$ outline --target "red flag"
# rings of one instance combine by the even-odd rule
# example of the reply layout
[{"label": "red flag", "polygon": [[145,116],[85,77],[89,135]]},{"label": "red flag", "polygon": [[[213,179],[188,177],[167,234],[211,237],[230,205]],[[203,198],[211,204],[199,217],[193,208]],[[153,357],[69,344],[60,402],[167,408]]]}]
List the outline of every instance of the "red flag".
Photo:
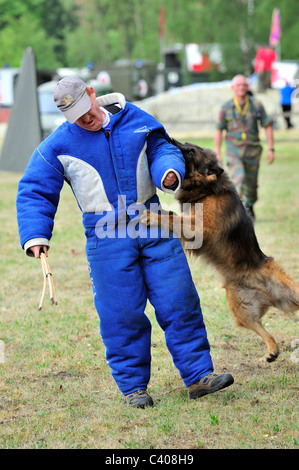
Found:
[{"label": "red flag", "polygon": [[165,9],[162,7],[160,7],[159,10],[159,38],[160,40],[164,38],[165,32]]},{"label": "red flag", "polygon": [[280,15],[280,10],[276,7],[273,11],[272,17],[272,21],[270,33],[269,42],[269,46],[273,47],[277,45],[279,43],[281,34]]}]

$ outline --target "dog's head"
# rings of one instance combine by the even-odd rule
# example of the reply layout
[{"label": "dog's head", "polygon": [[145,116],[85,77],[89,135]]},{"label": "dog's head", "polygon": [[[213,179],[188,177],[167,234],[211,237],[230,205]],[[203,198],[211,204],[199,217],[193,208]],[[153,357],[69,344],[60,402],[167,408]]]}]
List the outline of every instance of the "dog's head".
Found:
[{"label": "dog's head", "polygon": [[202,184],[210,184],[217,181],[218,177],[225,171],[219,166],[217,158],[214,152],[210,149],[200,147],[194,144],[188,143],[183,144],[173,139],[171,139],[172,144],[179,148],[185,160],[185,169],[186,167],[185,182],[182,187],[185,189],[198,186]]}]

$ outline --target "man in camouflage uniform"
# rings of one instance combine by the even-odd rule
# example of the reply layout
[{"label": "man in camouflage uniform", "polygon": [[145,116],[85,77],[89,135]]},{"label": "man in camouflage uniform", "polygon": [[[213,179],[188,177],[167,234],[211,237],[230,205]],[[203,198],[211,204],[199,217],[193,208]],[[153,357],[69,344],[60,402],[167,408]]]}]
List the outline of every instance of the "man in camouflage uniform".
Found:
[{"label": "man in camouflage uniform", "polygon": [[247,94],[248,86],[246,79],[243,75],[238,75],[233,78],[232,87],[234,97],[222,105],[219,115],[215,138],[215,148],[218,160],[222,162],[221,154],[222,132],[226,131],[225,142],[226,140],[226,161],[231,178],[234,183],[236,188],[253,219],[255,218],[253,208],[253,206],[257,199],[258,175],[259,165],[262,149],[259,138],[259,129],[258,124],[265,128],[266,136],[269,147],[267,157],[269,165],[274,161],[273,134],[272,121],[267,115],[263,106],[259,101]]}]

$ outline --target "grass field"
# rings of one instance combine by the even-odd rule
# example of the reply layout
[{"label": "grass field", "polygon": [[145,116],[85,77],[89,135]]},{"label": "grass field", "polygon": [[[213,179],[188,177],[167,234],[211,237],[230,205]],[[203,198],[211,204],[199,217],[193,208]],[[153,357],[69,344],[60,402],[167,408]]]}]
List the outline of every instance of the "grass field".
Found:
[{"label": "grass field", "polygon": [[[85,254],[84,237],[80,214],[70,189],[65,185],[62,194],[49,256],[58,298],[58,306],[52,306],[47,294],[42,311],[37,311],[43,282],[40,261],[26,257],[19,246],[15,209],[15,200],[17,185],[20,175],[12,173],[0,173],[0,230],[1,240],[0,333],[5,361],[0,364],[0,449],[62,449],[66,448],[121,449],[293,449],[298,447],[298,372],[299,350],[292,347],[292,342],[299,338],[298,317],[284,315],[272,308],[264,319],[264,324],[279,343],[281,352],[276,362],[270,364],[259,360],[266,352],[264,344],[253,332],[235,328],[220,282],[211,269],[191,259],[190,264],[201,301],[216,372],[229,371],[235,376],[235,383],[230,388],[195,401],[189,401],[183,384],[167,350],[162,332],[156,322],[152,307],[148,304],[146,312],[152,322],[152,374],[149,390],[155,402],[155,407],[143,410],[129,408],[123,402],[106,364],[104,348],[98,332],[98,319],[94,307]],[[265,157],[261,165],[259,199],[256,208],[256,230],[261,247],[266,254],[273,255],[294,278],[299,282],[299,204],[298,175],[299,171],[298,130],[276,134],[276,163],[268,167]],[[173,204],[170,195],[163,197],[165,204]],[[201,145],[212,146],[212,141],[201,142]]]}]

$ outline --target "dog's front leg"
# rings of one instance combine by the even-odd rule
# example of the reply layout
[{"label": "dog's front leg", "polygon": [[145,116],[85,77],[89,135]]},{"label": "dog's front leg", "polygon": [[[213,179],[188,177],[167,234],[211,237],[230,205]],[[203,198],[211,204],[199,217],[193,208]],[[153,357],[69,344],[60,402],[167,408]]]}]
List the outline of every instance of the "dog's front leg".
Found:
[{"label": "dog's front leg", "polygon": [[140,222],[150,227],[157,227],[166,232],[166,231],[173,232],[177,237],[181,237],[181,228],[183,223],[182,221],[182,217],[171,211],[161,210],[160,209],[159,213],[148,210],[145,210],[140,217]]},{"label": "dog's front leg", "polygon": [[171,211],[167,211],[163,210],[158,213],[147,210],[143,212],[140,218],[141,223],[145,224],[149,227],[156,227],[160,228],[164,235],[172,232],[174,236],[180,239],[185,249],[192,250],[201,248],[203,240],[202,218],[201,213],[195,217],[194,211],[190,214],[178,215]]}]

